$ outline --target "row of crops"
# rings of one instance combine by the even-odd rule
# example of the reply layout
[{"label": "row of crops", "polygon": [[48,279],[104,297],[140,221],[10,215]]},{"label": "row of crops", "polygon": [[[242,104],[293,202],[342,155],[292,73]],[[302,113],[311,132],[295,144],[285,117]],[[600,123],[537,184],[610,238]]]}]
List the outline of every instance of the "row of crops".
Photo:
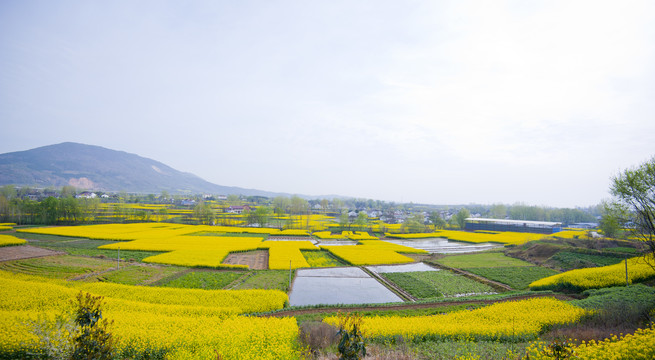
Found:
[{"label": "row of crops", "polygon": [[[46,281],[41,278],[0,272],[0,285],[4,289],[0,296],[0,329],[4,335],[0,341],[0,353],[18,357],[25,353],[38,351],[40,339],[34,335],[28,324],[54,318],[71,308],[70,299],[80,291],[103,296],[105,300],[105,316],[114,320],[113,330],[119,340],[118,349],[122,354],[145,353],[166,353],[169,359],[208,358],[219,354],[226,359],[296,359],[300,357],[300,346],[297,339],[298,326],[294,318],[276,318],[244,317],[239,314],[282,308],[287,295],[276,291],[217,291],[137,287],[100,283],[89,284],[51,280]],[[441,315],[364,317],[362,329],[368,338],[375,341],[393,341],[400,336],[411,342],[442,341],[464,337],[474,341],[518,342],[535,341],[528,349],[532,358],[538,358],[546,344],[538,340],[539,334],[547,327],[578,321],[590,311],[555,299],[539,298],[527,300],[503,302],[473,310],[460,310]],[[615,338],[602,342],[585,343],[576,348],[581,358],[606,358],[607,350],[612,354],[651,354],[655,335],[650,328],[622,338]],[[323,322],[335,325],[338,321],[337,317],[326,317]]]},{"label": "row of crops", "polygon": [[[143,224],[83,226],[20,230],[25,234],[77,237],[84,244],[97,242],[102,251],[140,252],[151,254],[142,258],[145,263],[175,265],[162,268],[178,271],[176,266],[225,269],[221,271],[192,271],[168,281],[165,286],[134,286],[114,284],[121,271],[150,271],[148,267],[127,266],[121,270],[105,272],[113,265],[100,259],[80,258],[79,267],[94,267],[92,271],[102,273],[106,282],[63,281],[78,273],[72,260],[63,267],[40,259],[13,263],[23,268],[0,267],[0,298],[0,333],[10,335],[0,338],[0,358],[20,358],[44,347],[33,331],[35,323],[52,321],[71,308],[71,299],[81,291],[105,297],[105,317],[114,320],[113,331],[119,340],[117,346],[121,357],[133,357],[137,354],[163,354],[170,359],[287,359],[303,358],[303,346],[298,339],[299,330],[298,321],[292,317],[268,318],[247,315],[283,309],[290,299],[283,290],[243,290],[239,285],[266,273],[278,278],[258,278],[262,282],[286,281],[289,271],[251,271],[242,266],[221,264],[227,254],[260,249],[267,251],[270,270],[324,266],[398,264],[415,262],[410,256],[426,252],[366,237],[364,233],[345,234],[352,238],[360,237],[356,246],[316,246],[308,240],[276,241],[275,236],[301,236],[300,232],[283,234],[279,229],[212,227],[149,223]],[[531,359],[545,358],[552,345],[539,339],[550,328],[579,322],[595,313],[591,309],[551,298],[527,299],[430,315],[404,314],[363,317],[361,326],[368,340],[377,343],[394,343],[400,338],[413,343],[440,343],[462,339],[475,342],[524,343]],[[583,289],[604,287],[625,284],[625,263],[560,273],[505,256],[499,251],[478,254],[453,256],[433,260],[446,267],[456,268],[510,285],[514,289]],[[429,272],[382,273],[383,277],[424,302],[463,294],[481,294],[494,292],[489,286],[445,270]],[[652,358],[655,345],[655,331],[647,328],[625,337],[617,337],[601,342],[572,343],[565,345],[581,359],[606,358],[616,355],[631,354],[629,358]],[[655,278],[655,274],[638,258],[628,260],[628,282],[635,283]],[[32,272],[41,275],[67,269],[68,273],[50,278],[20,274]],[[5,245],[19,245],[25,241],[9,235],[0,235],[0,247],[8,237],[20,241]],[[499,234],[468,233],[479,240]],[[338,317],[328,316],[321,321],[328,324],[338,324]],[[202,290],[189,288],[230,288],[236,290]],[[506,244],[521,243],[508,238]]]}]

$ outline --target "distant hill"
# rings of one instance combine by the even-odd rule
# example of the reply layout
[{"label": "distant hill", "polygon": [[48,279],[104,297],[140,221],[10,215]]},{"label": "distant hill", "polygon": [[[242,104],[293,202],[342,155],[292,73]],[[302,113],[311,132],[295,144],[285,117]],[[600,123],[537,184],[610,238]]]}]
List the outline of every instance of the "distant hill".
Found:
[{"label": "distant hill", "polygon": [[172,194],[239,194],[249,196],[257,195],[271,197],[286,194],[217,185],[206,181],[195,175],[178,171],[160,162],[129,153],[85,144],[67,142],[24,151],[0,154],[0,185],[9,185],[40,187],[61,187],[69,184],[80,189],[110,192],[125,191],[131,193],[151,193],[156,194],[166,191]]}]

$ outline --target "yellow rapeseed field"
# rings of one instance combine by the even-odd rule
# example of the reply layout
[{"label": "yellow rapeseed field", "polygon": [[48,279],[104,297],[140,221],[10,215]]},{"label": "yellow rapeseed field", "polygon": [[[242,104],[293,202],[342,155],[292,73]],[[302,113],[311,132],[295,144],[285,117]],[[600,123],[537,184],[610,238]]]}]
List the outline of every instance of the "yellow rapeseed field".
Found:
[{"label": "yellow rapeseed field", "polygon": [[[598,341],[583,342],[576,346],[573,340],[567,348],[573,355],[572,358],[582,360],[651,360],[655,358],[655,328],[652,327],[644,329],[638,329],[635,333],[619,337],[615,335],[610,338],[603,341]],[[548,343],[539,340],[531,345],[525,350],[530,359],[540,360],[553,359],[548,350]]]},{"label": "yellow rapeseed field", "polygon": [[118,348],[123,349],[130,347],[140,351],[162,349],[170,350],[168,359],[185,359],[214,358],[218,354],[224,359],[298,359],[297,340],[298,328],[294,318],[262,318],[237,316],[242,313],[268,311],[282,308],[288,297],[284,292],[273,290],[208,290],[140,287],[102,283],[72,283],[0,271],[0,332],[0,350],[6,353],[12,349],[28,349],[35,346],[36,338],[25,324],[27,320],[39,318],[50,318],[71,308],[71,301],[80,290],[96,295],[102,295],[105,301],[103,316],[115,322],[111,330],[119,339]]},{"label": "yellow rapeseed field", "polygon": [[293,269],[306,267],[310,267],[300,250],[320,250],[309,241],[264,241],[258,247],[264,249],[269,249],[269,269],[289,269],[290,267]]},{"label": "yellow rapeseed field", "polygon": [[[385,339],[401,336],[407,340],[428,340],[455,339],[463,337],[481,340],[519,341],[534,340],[545,326],[573,322],[577,321],[588,312],[580,308],[552,298],[538,298],[526,300],[503,302],[469,311],[465,310],[440,315],[411,317],[399,316],[364,317],[362,331],[367,338]],[[338,324],[338,317],[326,317],[324,322],[334,325]]]},{"label": "yellow rapeseed field", "polygon": [[367,265],[412,263],[415,260],[399,253],[419,253],[417,254],[427,253],[427,251],[413,248],[378,240],[360,240],[359,245],[351,246],[332,246],[328,245],[319,247],[322,249],[328,250],[334,255],[353,265]]},{"label": "yellow rapeseed field", "polygon": [[449,239],[450,240],[477,243],[491,242],[509,245],[519,245],[531,241],[540,239],[546,237],[547,235],[541,234],[510,232],[471,232],[451,230],[438,230],[431,233],[397,234],[386,233],[384,236],[405,239],[414,239],[440,237]]},{"label": "yellow rapeseed field", "polygon": [[7,246],[21,245],[26,243],[26,240],[17,238],[13,236],[9,235],[1,235],[0,233],[0,247]]},{"label": "yellow rapeseed field", "polygon": [[353,265],[365,265],[388,264],[410,263],[415,261],[411,258],[400,254],[395,251],[391,250],[365,246],[358,246],[321,246],[321,248],[329,251],[337,257]]},{"label": "yellow rapeseed field", "polygon": [[[534,282],[529,285],[531,289],[537,290],[563,288],[570,288],[576,290],[580,290],[626,285],[626,265],[625,260],[618,264],[608,266],[573,270],[541,279]],[[647,264],[642,257],[635,257],[627,260],[628,264],[628,283],[643,281],[655,277],[655,270]]]}]

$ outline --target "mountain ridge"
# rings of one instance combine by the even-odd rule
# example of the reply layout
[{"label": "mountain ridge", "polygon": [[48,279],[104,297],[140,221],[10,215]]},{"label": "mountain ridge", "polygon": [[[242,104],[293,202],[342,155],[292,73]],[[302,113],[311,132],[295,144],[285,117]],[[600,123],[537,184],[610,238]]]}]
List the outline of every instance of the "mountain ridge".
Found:
[{"label": "mountain ridge", "polygon": [[123,151],[110,149],[95,145],[90,145],[73,142],[58,143],[27,150],[0,154],[0,185],[10,185],[40,187],[59,187],[69,185],[85,190],[112,192],[124,191],[132,193],[159,193],[166,191],[171,194],[197,194],[201,193],[226,195],[235,194],[250,196],[288,196],[289,194],[213,184],[193,174],[179,171],[161,162]]}]

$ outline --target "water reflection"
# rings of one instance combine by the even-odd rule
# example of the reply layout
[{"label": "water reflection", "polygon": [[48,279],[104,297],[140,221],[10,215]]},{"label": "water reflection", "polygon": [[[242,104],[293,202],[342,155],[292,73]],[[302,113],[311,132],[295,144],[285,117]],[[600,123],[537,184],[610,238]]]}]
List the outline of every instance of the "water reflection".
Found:
[{"label": "water reflection", "polygon": [[426,250],[430,253],[447,254],[462,253],[482,251],[501,247],[504,245],[491,243],[482,243],[476,244],[453,241],[443,238],[426,238],[424,239],[407,239],[401,240],[395,239],[383,240],[388,242],[418,249]]}]

